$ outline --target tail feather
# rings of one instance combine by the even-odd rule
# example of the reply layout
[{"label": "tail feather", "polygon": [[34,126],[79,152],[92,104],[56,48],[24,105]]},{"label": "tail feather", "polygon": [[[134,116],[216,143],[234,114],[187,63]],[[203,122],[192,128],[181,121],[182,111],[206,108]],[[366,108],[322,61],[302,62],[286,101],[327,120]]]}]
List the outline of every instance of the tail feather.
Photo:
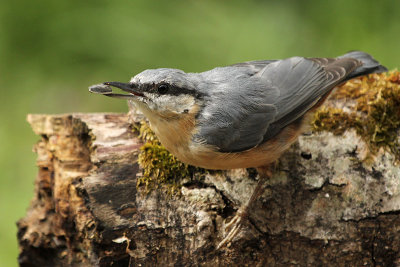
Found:
[{"label": "tail feather", "polygon": [[362,62],[362,65],[354,70],[348,77],[349,79],[356,77],[369,74],[372,73],[377,73],[388,72],[387,68],[383,66],[370,55],[364,52],[360,51],[352,51],[342,56],[337,57],[340,58],[353,58],[358,60]]}]

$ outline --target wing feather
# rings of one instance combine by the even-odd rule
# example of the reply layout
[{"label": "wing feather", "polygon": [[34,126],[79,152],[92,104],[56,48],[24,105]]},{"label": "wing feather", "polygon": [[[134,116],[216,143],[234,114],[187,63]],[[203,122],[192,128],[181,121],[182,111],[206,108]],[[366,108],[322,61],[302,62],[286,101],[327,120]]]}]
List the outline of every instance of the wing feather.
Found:
[{"label": "wing feather", "polygon": [[[204,109],[198,119],[198,132],[195,136],[196,141],[215,146],[222,152],[235,152],[249,149],[269,140],[282,130],[286,126],[301,117],[336,85],[341,82],[356,68],[361,64],[358,60],[350,58],[342,58],[336,59],[324,58],[310,59],[299,57],[295,57],[282,60],[245,62],[222,68],[217,68],[206,73],[203,77],[219,77],[219,82],[211,81],[205,82],[203,86],[211,90]],[[230,77],[222,81],[221,77]]]}]

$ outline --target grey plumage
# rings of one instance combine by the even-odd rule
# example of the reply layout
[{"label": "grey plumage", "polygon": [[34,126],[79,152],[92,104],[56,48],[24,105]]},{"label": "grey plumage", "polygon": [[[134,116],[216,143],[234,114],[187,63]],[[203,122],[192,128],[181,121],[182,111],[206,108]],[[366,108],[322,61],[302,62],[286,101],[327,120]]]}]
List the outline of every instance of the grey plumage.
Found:
[{"label": "grey plumage", "polygon": [[[91,91],[113,97],[126,98],[136,101],[136,96],[143,96],[142,100],[152,109],[159,110],[159,104],[171,101],[177,101],[178,96],[191,95],[199,106],[195,121],[195,128],[190,142],[201,145],[205,144],[220,152],[241,152],[263,144],[281,132],[285,127],[299,119],[319,101],[325,97],[335,86],[357,76],[373,73],[378,73],[388,70],[366,53],[357,50],[335,58],[310,58],[296,57],[280,60],[266,60],[245,62],[224,67],[220,67],[200,73],[186,73],[181,70],[164,68],[160,69],[146,70],[138,74],[127,84],[117,82],[105,83],[105,85],[115,86],[131,93],[130,95],[115,94],[106,87],[99,85],[91,87]],[[176,98],[164,98],[160,103],[161,93],[157,90],[161,84],[167,84],[169,88],[167,94]],[[147,92],[148,97],[144,97]]]},{"label": "grey plumage", "polygon": [[[282,60],[270,61],[256,61],[236,64],[229,67],[219,68],[200,74],[205,81],[197,86],[203,89],[212,100],[205,98],[206,106],[199,116],[199,130],[194,138],[216,147],[223,152],[235,152],[249,149],[269,140],[281,131],[284,127],[298,119],[303,115],[319,100],[325,96],[335,86],[351,78],[369,73],[386,71],[386,69],[365,52],[354,51],[337,58],[309,58],[295,57]],[[223,81],[214,81],[208,77],[230,77]]]}]

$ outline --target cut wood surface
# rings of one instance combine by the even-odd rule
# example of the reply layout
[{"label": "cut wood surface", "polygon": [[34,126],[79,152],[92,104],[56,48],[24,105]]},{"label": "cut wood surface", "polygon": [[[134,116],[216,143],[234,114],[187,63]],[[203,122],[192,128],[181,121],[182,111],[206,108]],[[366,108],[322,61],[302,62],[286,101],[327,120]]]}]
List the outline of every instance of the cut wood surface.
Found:
[{"label": "cut wood surface", "polygon": [[217,251],[216,247],[225,234],[224,226],[234,215],[240,204],[247,200],[256,184],[257,174],[253,169],[238,169],[207,175],[200,181],[192,182],[190,178],[183,179],[181,194],[172,196],[160,187],[148,193],[136,183],[142,172],[137,160],[141,142],[132,129],[132,122],[127,114],[68,114],[64,115],[29,115],[28,120],[34,132],[41,137],[34,149],[37,154],[38,175],[36,180],[35,195],[25,217],[18,222],[21,266],[252,266],[400,266],[400,170],[391,154],[381,151],[369,166],[361,161],[366,146],[353,131],[346,131],[342,137],[325,132],[305,135],[281,157],[265,192],[252,209],[249,220],[234,241],[225,248]]}]

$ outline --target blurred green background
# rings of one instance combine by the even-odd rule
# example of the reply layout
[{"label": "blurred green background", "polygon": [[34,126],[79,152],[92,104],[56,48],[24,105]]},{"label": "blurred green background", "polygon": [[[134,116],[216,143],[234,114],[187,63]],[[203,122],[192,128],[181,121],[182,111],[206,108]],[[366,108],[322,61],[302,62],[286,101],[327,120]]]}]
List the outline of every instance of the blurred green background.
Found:
[{"label": "blurred green background", "polygon": [[33,183],[36,175],[35,156],[31,151],[33,144],[40,138],[33,134],[25,119],[27,113],[110,112],[127,112],[127,107],[123,102],[88,93],[87,87],[92,84],[111,80],[128,81],[131,76],[147,68],[168,67],[179,68],[189,72],[203,71],[214,67],[248,60],[282,58],[296,55],[307,56],[336,56],[355,49],[369,52],[391,69],[400,65],[400,0],[373,1],[369,0],[303,1],[286,0],[276,1],[214,1],[206,0],[166,1],[132,0],[108,1],[104,0],[88,1],[58,1],[2,0],[0,12],[0,82],[1,86],[0,109],[0,266],[16,266],[18,253],[15,222],[24,215],[33,195]]}]

